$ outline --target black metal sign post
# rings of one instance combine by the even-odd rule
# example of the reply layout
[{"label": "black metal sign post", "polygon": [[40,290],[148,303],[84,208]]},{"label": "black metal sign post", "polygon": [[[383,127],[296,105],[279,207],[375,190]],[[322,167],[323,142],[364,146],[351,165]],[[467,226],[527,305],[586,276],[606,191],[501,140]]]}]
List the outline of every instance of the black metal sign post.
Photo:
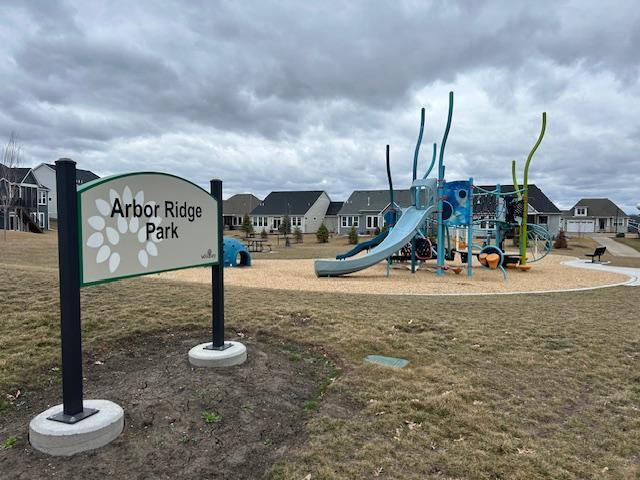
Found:
[{"label": "black metal sign post", "polygon": [[212,266],[212,344],[204,349],[213,350],[224,350],[231,347],[232,343],[225,343],[224,338],[224,277],[223,273],[224,269],[223,254],[223,214],[222,181],[218,179],[214,179],[210,181],[210,190],[212,197],[218,202],[217,221],[218,263]]},{"label": "black metal sign post", "polygon": [[59,273],[61,325],[63,411],[47,418],[64,423],[74,424],[98,412],[96,409],[83,408],[83,386],[82,363],[79,250],[78,219],[76,184],[76,163],[69,159],[60,159],[56,162],[56,180],[57,194]]}]

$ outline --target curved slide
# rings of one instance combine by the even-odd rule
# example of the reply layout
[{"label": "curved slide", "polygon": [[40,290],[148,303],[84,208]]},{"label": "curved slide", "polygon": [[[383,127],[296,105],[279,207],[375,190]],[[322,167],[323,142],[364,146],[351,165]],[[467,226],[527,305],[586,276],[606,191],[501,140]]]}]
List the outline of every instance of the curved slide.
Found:
[{"label": "curved slide", "polygon": [[336,260],[343,260],[347,258],[351,257],[359,253],[364,250],[369,250],[377,246],[387,237],[389,230],[385,230],[373,238],[367,241],[358,244],[348,252],[336,256]]},{"label": "curved slide", "polygon": [[384,240],[380,244],[365,255],[345,260],[315,260],[315,272],[318,277],[329,276],[338,276],[356,272],[367,268],[387,258],[407,244],[415,235],[420,227],[426,220],[429,215],[435,210],[435,206],[431,206],[423,210],[419,210],[414,207],[409,207],[403,214],[395,226]]}]

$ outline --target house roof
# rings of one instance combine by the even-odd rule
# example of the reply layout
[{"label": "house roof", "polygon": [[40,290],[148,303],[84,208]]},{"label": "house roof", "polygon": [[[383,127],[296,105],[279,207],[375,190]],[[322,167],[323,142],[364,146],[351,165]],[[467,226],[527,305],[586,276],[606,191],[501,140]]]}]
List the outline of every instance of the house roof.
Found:
[{"label": "house roof", "polygon": [[583,198],[576,203],[567,213],[566,216],[573,216],[576,207],[587,207],[587,217],[606,217],[627,216],[625,212],[614,203],[614,202],[607,198]]},{"label": "house roof", "polygon": [[[99,176],[91,171],[87,170],[80,169],[76,169],[76,179],[78,183],[84,183],[100,178]],[[55,172],[56,168],[55,164],[45,164],[51,168],[52,168]]]},{"label": "house roof", "polygon": [[344,203],[345,202],[330,202],[329,206],[326,213],[326,216],[336,216],[342,207]]},{"label": "house roof", "polygon": [[[528,184],[528,202],[530,206],[534,208],[537,212],[547,214],[561,214],[561,210],[551,201],[537,185],[533,184]],[[475,213],[494,213],[496,208],[495,201],[495,197],[491,195],[475,197],[473,209]],[[513,185],[501,185],[501,192],[515,192]],[[491,191],[496,189],[496,185],[479,185],[480,188]]]},{"label": "house roof", "polygon": [[254,215],[304,215],[325,191],[273,191],[250,213]]},{"label": "house roof", "polygon": [[48,189],[39,183],[35,176],[32,173],[32,169],[27,167],[13,167],[9,169],[9,176],[8,180],[12,183],[19,184],[24,182],[29,184],[38,185],[39,188],[44,189]]},{"label": "house roof", "polygon": [[249,193],[244,193],[242,194],[237,194],[232,196],[228,199],[223,201],[223,215],[243,215],[251,213],[253,209],[259,205],[260,199]]},{"label": "house roof", "polygon": [[[357,190],[352,193],[339,212],[339,215],[355,215],[368,212],[379,213],[389,205],[390,201],[389,190]],[[412,205],[410,190],[394,190],[394,202],[401,207],[406,207]]]}]

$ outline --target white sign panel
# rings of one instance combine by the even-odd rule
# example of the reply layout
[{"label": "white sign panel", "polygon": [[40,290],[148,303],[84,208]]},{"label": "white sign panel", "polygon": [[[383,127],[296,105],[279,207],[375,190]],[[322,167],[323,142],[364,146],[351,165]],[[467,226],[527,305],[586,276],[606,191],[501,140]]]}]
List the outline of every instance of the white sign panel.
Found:
[{"label": "white sign panel", "polygon": [[218,202],[206,191],[193,183],[175,176],[158,173],[132,173],[95,180],[78,188],[78,201],[80,229],[81,285],[88,285],[176,269],[217,264],[219,260],[218,243]]}]

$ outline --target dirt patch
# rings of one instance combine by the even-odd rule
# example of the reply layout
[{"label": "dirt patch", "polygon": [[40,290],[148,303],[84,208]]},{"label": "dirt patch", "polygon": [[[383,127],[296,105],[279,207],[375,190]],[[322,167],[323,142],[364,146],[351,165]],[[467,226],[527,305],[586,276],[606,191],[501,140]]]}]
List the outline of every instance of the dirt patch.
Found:
[{"label": "dirt patch", "polygon": [[[251,268],[235,268],[225,270],[225,281],[227,285],[256,288],[328,292],[344,292],[368,294],[431,295],[501,293],[523,293],[541,291],[559,291],[578,288],[586,288],[617,284],[628,280],[627,276],[614,273],[572,268],[561,264],[567,257],[555,255],[549,255],[541,261],[533,264],[531,271],[525,272],[509,269],[507,282],[499,271],[484,268],[475,261],[472,278],[466,277],[466,270],[457,275],[450,270],[441,277],[435,276],[435,263],[431,262],[424,265],[413,275],[405,265],[394,266],[389,277],[386,276],[386,262],[381,262],[365,270],[344,277],[319,278],[315,277],[313,260],[255,260]],[[208,284],[212,278],[209,270],[199,268],[164,273],[149,277]]]},{"label": "dirt patch", "polygon": [[39,478],[134,479],[213,478],[255,479],[263,477],[270,467],[285,457],[290,450],[304,440],[306,422],[311,416],[309,405],[316,405],[318,394],[334,371],[331,361],[317,352],[265,337],[241,339],[248,346],[248,361],[241,366],[219,370],[190,368],[187,358],[188,349],[207,338],[203,331],[162,335],[123,343],[118,350],[107,355],[96,351],[87,354],[85,398],[108,398],[125,409],[125,430],[119,438],[104,448],[67,458],[50,457],[32,449],[28,443],[28,423],[33,416],[61,401],[59,387],[55,386],[39,392],[27,392],[16,403],[16,408],[3,414],[0,426],[0,440],[17,436],[17,442],[9,449],[0,449],[0,471],[3,478],[34,479]]}]

